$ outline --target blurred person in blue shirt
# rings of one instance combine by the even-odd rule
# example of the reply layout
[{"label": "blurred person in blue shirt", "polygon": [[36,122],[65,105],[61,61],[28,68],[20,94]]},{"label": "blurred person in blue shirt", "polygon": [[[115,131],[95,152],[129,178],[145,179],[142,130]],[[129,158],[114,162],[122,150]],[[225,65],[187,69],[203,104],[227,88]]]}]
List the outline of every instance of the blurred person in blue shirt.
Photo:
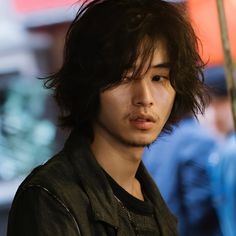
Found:
[{"label": "blurred person in blue shirt", "polygon": [[[212,88],[212,101],[206,112],[212,112],[216,114],[212,123],[214,124],[214,130],[221,135],[220,136],[224,138],[209,157],[209,171],[211,179],[214,203],[219,217],[222,230],[224,236],[236,236],[236,136],[234,130],[233,116],[232,115],[230,99],[227,94],[227,90],[223,67],[218,67],[217,70],[218,71],[217,76],[207,76],[207,82]],[[214,72],[208,71],[212,74]]]},{"label": "blurred person in blue shirt", "polygon": [[175,127],[173,131],[170,135],[161,137],[145,151],[143,159],[146,166],[159,187],[161,193],[169,207],[178,219],[178,225],[180,236],[210,236],[221,235],[218,219],[213,204],[211,192],[210,181],[207,171],[208,161],[208,157],[216,145],[216,141],[207,130],[202,127],[194,117],[187,117],[179,123],[178,127]]},{"label": "blurred person in blue shirt", "polygon": [[212,188],[214,199],[215,206],[217,210],[219,217],[222,230],[224,236],[236,236],[236,134],[231,134],[223,144],[217,149],[212,154],[209,159],[210,168],[209,168],[211,176],[212,184]]}]

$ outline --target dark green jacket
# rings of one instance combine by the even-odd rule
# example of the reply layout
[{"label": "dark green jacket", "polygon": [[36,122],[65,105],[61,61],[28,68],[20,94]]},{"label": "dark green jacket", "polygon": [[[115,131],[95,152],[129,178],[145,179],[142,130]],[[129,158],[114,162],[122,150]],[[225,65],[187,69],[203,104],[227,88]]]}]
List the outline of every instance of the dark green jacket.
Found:
[{"label": "dark green jacket", "polygon": [[[103,236],[108,235],[129,236],[133,235],[128,227],[123,224],[118,215],[118,206],[113,194],[112,190],[101,168],[94,157],[89,148],[88,142],[73,132],[67,141],[63,150],[45,164],[37,168],[23,181],[16,194],[10,211],[8,225],[8,236],[37,236],[41,235],[64,236],[93,236]],[[140,181],[143,190],[155,207],[155,214],[159,224],[163,236],[173,236],[177,235],[176,228],[176,221],[167,208],[156,186],[144,167],[142,162],[137,172],[137,177]]]}]

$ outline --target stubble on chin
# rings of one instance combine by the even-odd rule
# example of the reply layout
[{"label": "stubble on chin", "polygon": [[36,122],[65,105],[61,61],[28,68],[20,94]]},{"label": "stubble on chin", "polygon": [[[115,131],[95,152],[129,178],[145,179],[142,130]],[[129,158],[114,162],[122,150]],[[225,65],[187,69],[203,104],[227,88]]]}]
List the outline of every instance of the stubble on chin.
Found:
[{"label": "stubble on chin", "polygon": [[145,141],[133,140],[125,137],[125,131],[121,131],[123,132],[123,136],[121,132],[120,133],[116,132],[111,129],[109,129],[109,127],[101,121],[99,120],[97,120],[97,126],[104,131],[112,138],[118,142],[128,147],[143,148],[147,146],[149,146],[153,143],[154,143],[157,137],[156,137],[149,141]]}]

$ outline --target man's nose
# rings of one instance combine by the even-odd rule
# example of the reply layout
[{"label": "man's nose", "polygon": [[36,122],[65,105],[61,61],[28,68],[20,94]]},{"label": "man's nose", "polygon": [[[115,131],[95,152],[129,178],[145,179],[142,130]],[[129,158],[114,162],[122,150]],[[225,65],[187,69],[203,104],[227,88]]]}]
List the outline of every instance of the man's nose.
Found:
[{"label": "man's nose", "polygon": [[153,99],[152,89],[150,81],[146,81],[145,79],[141,79],[134,81],[133,86],[132,97],[133,101],[133,105],[137,106],[141,106],[148,107],[152,106],[154,102]]}]

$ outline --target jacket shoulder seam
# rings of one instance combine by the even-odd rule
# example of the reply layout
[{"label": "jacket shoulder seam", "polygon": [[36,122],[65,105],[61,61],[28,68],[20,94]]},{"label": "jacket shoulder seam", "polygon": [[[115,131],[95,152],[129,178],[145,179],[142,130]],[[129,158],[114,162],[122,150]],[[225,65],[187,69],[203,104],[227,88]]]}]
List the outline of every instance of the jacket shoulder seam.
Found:
[{"label": "jacket shoulder seam", "polygon": [[39,188],[43,190],[44,191],[59,203],[59,205],[60,205],[66,210],[67,214],[71,217],[73,222],[74,222],[74,226],[75,225],[78,232],[79,236],[81,236],[81,231],[77,222],[75,218],[68,207],[64,204],[62,200],[60,199],[49,190],[45,187],[42,186],[38,184],[29,184],[31,185],[26,185],[28,186],[23,188],[24,190],[36,187],[37,188]]}]

